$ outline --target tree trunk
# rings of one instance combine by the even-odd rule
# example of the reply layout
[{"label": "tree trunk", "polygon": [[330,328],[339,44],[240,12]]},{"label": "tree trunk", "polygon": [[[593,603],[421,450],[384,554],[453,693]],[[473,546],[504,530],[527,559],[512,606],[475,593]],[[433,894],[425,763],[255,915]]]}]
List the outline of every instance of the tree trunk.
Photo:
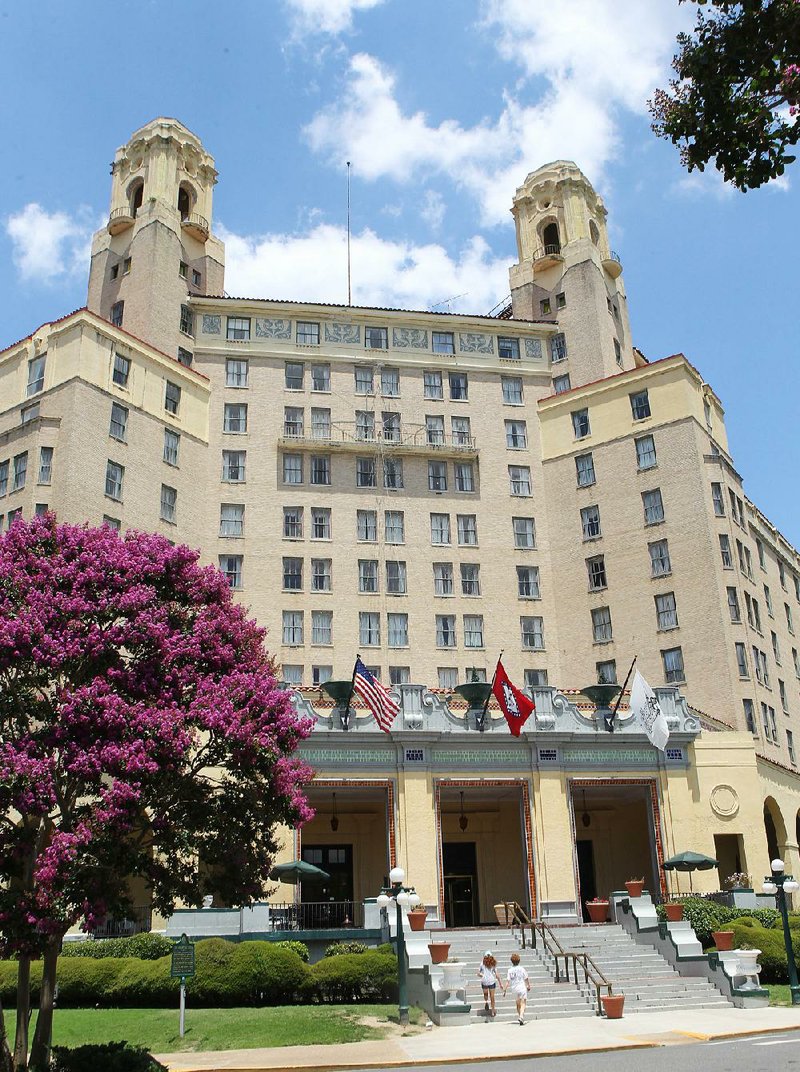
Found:
[{"label": "tree trunk", "polygon": [[13,1061],[14,1072],[26,1072],[28,1066],[27,1062],[28,1052],[28,1034],[30,1010],[30,971],[31,961],[29,956],[21,955],[19,959],[17,991],[16,1026],[15,1043]]},{"label": "tree trunk", "polygon": [[2,1001],[0,1001],[0,1072],[13,1072],[12,1054],[8,1044],[7,1032],[5,1022]]},{"label": "tree trunk", "polygon": [[62,935],[58,935],[47,945],[43,957],[42,980],[39,1011],[31,1048],[30,1063],[30,1072],[47,1072],[50,1064],[50,1054],[52,1039],[52,1025],[55,994],[57,965],[62,943]]}]

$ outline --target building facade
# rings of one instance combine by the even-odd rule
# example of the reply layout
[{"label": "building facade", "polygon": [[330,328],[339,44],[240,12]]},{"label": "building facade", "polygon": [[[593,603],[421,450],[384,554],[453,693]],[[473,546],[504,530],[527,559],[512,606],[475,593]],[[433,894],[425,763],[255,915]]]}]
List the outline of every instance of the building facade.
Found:
[{"label": "building facade", "polygon": [[[776,851],[797,871],[800,798],[795,739],[800,723],[800,555],[746,497],[729,451],[720,399],[683,355],[650,362],[633,346],[620,259],[609,247],[604,204],[575,164],[559,160],[530,174],[513,198],[519,262],[510,269],[511,302],[497,317],[228,297],[224,293],[224,247],[212,232],[215,164],[196,136],[174,119],[157,119],[136,132],[114,158],[109,222],[93,239],[87,308],[46,325],[0,353],[0,518],[54,509],[60,519],[151,530],[200,548],[264,626],[286,682],[319,725],[305,749],[320,774],[312,791],[321,816],[285,848],[334,866],[339,899],[356,901],[378,886],[393,860],[405,861],[426,901],[454,919],[452,887],[471,888],[472,920],[489,918],[503,857],[512,861],[514,897],[549,915],[574,911],[584,897],[645,869],[656,886],[663,846],[717,853],[721,879],[736,870],[759,874]],[[604,733],[577,689],[597,680],[622,682],[633,656],[675,715],[675,757],[665,761],[632,724],[613,736]],[[474,731],[474,717],[453,690],[460,682],[490,680],[500,649],[509,674],[536,696],[537,720],[519,741]],[[322,685],[350,678],[356,652],[381,680],[395,687],[404,709],[391,736],[367,729],[358,706],[346,731]],[[334,796],[353,828],[347,842],[330,826]]]}]

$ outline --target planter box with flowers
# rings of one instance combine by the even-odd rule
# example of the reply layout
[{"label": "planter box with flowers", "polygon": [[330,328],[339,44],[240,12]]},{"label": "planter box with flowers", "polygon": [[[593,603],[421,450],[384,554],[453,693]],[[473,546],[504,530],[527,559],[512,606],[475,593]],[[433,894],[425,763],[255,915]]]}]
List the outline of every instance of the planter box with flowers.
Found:
[{"label": "planter box with flowers", "polygon": [[588,913],[591,923],[605,923],[608,916],[609,900],[596,897],[593,899],[585,902],[586,909]]},{"label": "planter box with flowers", "polygon": [[644,879],[633,879],[625,882],[624,884],[630,898],[638,898],[642,896],[644,887]]}]

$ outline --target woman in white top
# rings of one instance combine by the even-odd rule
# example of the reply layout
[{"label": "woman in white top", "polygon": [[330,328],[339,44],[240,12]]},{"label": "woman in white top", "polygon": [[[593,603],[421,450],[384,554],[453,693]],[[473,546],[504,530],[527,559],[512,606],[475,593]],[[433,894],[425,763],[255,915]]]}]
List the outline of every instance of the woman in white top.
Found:
[{"label": "woman in white top", "polygon": [[518,953],[512,953],[511,958],[512,967],[508,969],[506,992],[510,986],[515,996],[518,1023],[523,1026],[527,995],[530,990],[530,985],[528,973],[520,964],[520,957]]},{"label": "woman in white top", "polygon": [[488,950],[484,955],[477,973],[480,978],[485,1004],[485,1013],[492,1017],[496,1016],[495,997],[496,988],[499,982],[496,967],[497,961]]}]

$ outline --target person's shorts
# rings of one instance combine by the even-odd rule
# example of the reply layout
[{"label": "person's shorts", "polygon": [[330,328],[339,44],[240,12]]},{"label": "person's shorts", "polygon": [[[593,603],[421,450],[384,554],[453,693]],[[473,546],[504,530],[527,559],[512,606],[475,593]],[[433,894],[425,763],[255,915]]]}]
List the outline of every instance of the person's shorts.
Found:
[{"label": "person's shorts", "polygon": [[484,990],[492,990],[496,988],[496,983],[482,983],[481,985]]}]

